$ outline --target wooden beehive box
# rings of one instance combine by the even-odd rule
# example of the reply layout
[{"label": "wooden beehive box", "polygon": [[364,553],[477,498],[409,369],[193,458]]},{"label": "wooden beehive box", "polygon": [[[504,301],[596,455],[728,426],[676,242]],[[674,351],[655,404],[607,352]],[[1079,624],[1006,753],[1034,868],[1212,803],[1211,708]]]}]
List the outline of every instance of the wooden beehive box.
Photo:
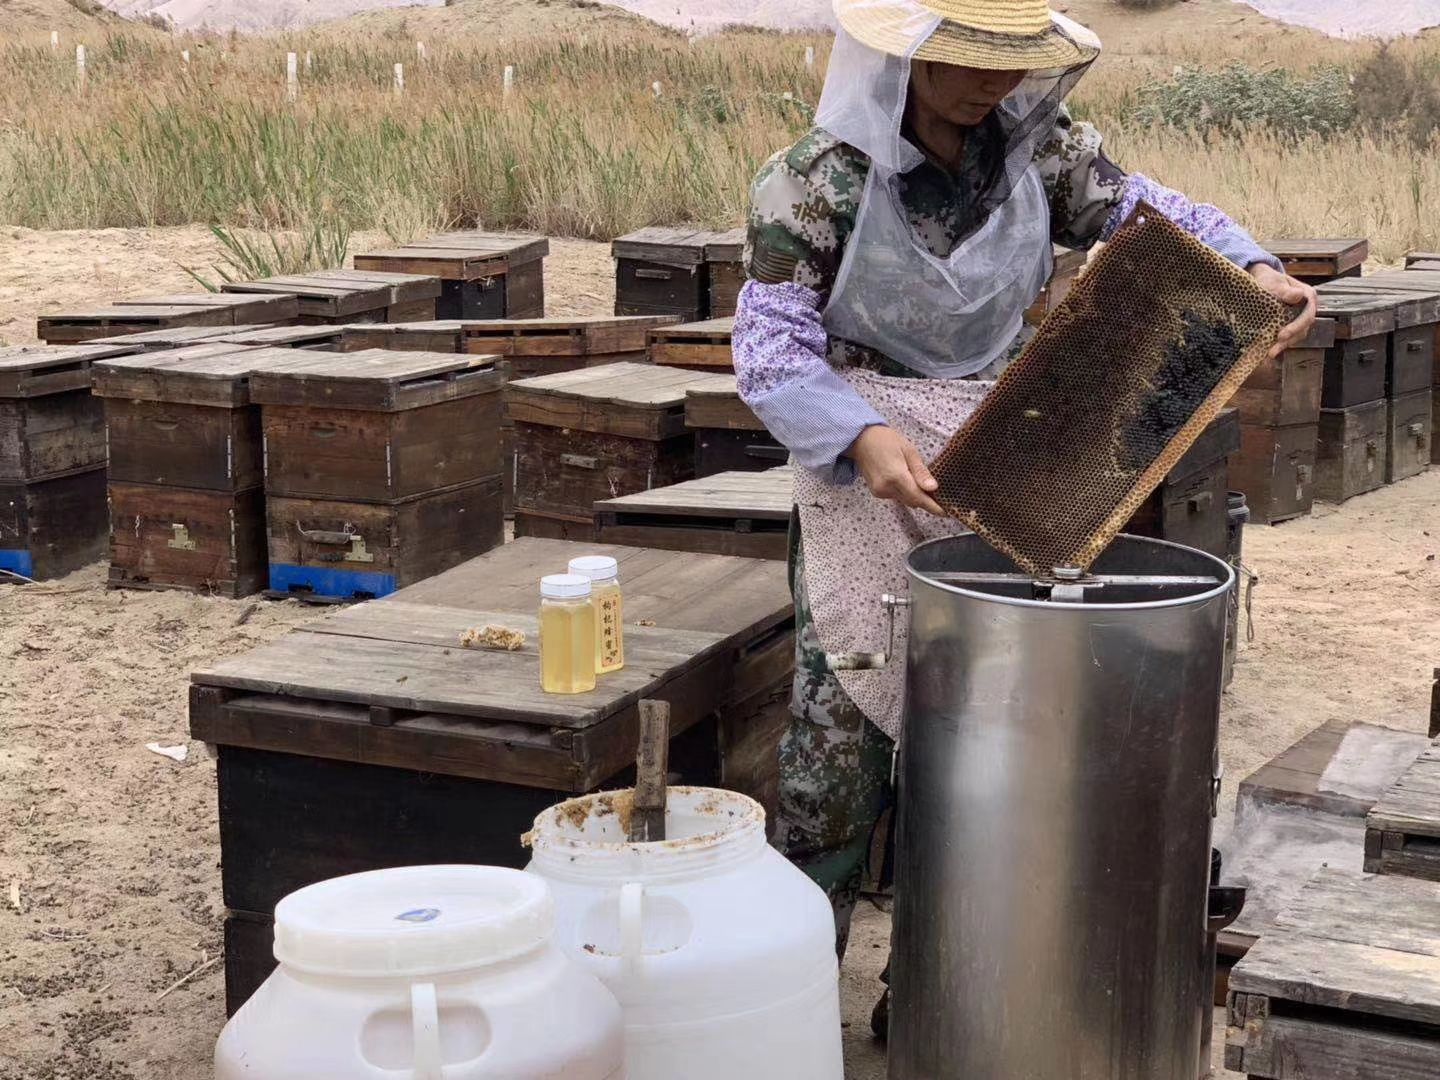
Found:
[{"label": "wooden beehive box", "polygon": [[206,344],[222,344],[333,350],[339,346],[343,328],[324,326],[293,326],[243,325],[232,327],[180,327],[94,340],[92,344],[136,347],[130,351],[166,351]]},{"label": "wooden beehive box", "polygon": [[1239,410],[1241,423],[1254,426],[1279,427],[1316,422],[1321,406],[1326,351],[1334,345],[1334,324],[1328,320],[1318,320],[1308,339],[1299,346],[1289,349],[1278,357],[1265,359],[1247,379],[1229,404]]},{"label": "wooden beehive box", "polygon": [[742,471],[764,471],[786,463],[790,453],[770,434],[765,426],[739,395],[735,379],[731,377],[687,389],[685,416],[687,427],[694,432],[696,448],[695,466],[697,479],[723,472]]},{"label": "wooden beehive box", "polygon": [[508,377],[515,380],[619,362],[646,362],[647,335],[653,330],[677,322],[675,316],[652,316],[551,318],[523,320],[491,320],[467,323],[463,330],[463,348],[467,353],[502,357]]},{"label": "wooden beehive box", "polygon": [[739,293],[745,281],[743,254],[747,231],[742,227],[713,235],[705,247],[708,281],[708,314],[710,318],[721,318],[735,315]]},{"label": "wooden beehive box", "polygon": [[593,506],[597,501],[690,479],[694,474],[694,437],[685,426],[685,398],[688,388],[712,383],[723,376],[631,363],[620,363],[512,382],[506,388],[506,410],[515,430],[515,501],[516,534],[585,538],[593,532]]},{"label": "wooden beehive box", "polygon": [[793,501],[793,473],[789,467],[782,466],[763,472],[729,472],[595,503],[596,540],[602,543],[623,544],[661,549],[782,560],[787,559],[789,526]]},{"label": "wooden beehive box", "polygon": [[103,557],[108,533],[105,506],[106,447],[103,405],[89,392],[94,362],[132,351],[124,346],[0,346],[0,569],[32,579],[57,577]]},{"label": "wooden beehive box", "polygon": [[[190,734],[217,747],[221,887],[226,910],[227,1006],[232,1013],[273,969],[271,915],[281,896],[326,877],[419,862],[523,866],[527,856],[519,838],[540,811],[569,795],[620,785],[634,760],[640,698],[657,698],[671,703],[670,767],[682,783],[730,786],[774,806],[777,737],[788,722],[787,693],[793,662],[793,617],[784,564],[677,552],[585,546],[522,538],[390,597],[307,625],[282,640],[195,672],[190,698]],[[577,554],[611,554],[619,561],[626,599],[628,666],[579,698],[540,693],[534,629],[538,579]],[[528,631],[526,648],[512,654],[460,648],[460,633],[491,622]]]},{"label": "wooden beehive box", "polygon": [[1042,293],[1025,312],[1025,322],[1037,327],[1066,297],[1086,264],[1088,253],[1083,251],[1074,251],[1054,244],[1053,249],[1053,270]]},{"label": "wooden beehive box", "polygon": [[1324,286],[1320,292],[1319,314],[1335,323],[1337,341],[1327,352],[1322,398],[1323,408],[1338,409],[1384,398],[1390,342],[1397,325],[1397,311],[1403,301],[1396,295],[1345,291],[1339,287]]},{"label": "wooden beehive box", "polygon": [[651,362],[657,365],[731,374],[734,372],[732,345],[734,317],[725,317],[663,327],[651,331],[649,347]]},{"label": "wooden beehive box", "polygon": [[674,315],[685,321],[697,321],[708,317],[710,312],[709,277],[705,246],[715,240],[714,233],[685,229],[651,227],[620,237],[613,242],[612,255],[616,263],[616,315]]},{"label": "wooden beehive box", "polygon": [[528,318],[544,316],[544,280],[543,261],[550,251],[547,238],[524,234],[498,234],[474,231],[444,233],[403,247],[355,256],[355,269],[434,276],[442,280],[442,290],[432,317],[445,320],[463,319]]},{"label": "wooden beehive box", "polygon": [[342,328],[339,351],[351,352],[378,349],[397,351],[412,351],[458,353],[463,351],[462,332],[467,323],[460,320],[428,320],[426,321],[382,324],[378,323],[348,325]]},{"label": "wooden beehive box", "polygon": [[1316,466],[1315,497],[1327,502],[1342,503],[1351,497],[1379,488],[1386,482],[1388,454],[1389,403],[1383,400],[1336,410],[1321,410],[1319,423]]},{"label": "wooden beehive box", "polygon": [[1227,408],[1211,423],[1171,470],[1161,484],[1141,506],[1123,531],[1166,540],[1203,551],[1222,559],[1228,555],[1228,456],[1241,448],[1242,429],[1238,409]]},{"label": "wooden beehive box", "polygon": [[1432,882],[1330,868],[1321,870],[1230,974],[1225,1067],[1256,1080],[1420,1080],[1440,1074],[1440,885]]},{"label": "wooden beehive box", "polygon": [[292,295],[250,297],[209,293],[140,298],[56,313],[40,317],[37,324],[37,336],[50,344],[70,344],[164,329],[191,326],[233,327],[241,325],[293,323],[299,316],[298,300]]},{"label": "wooden beehive box", "polygon": [[232,596],[244,596],[263,588],[265,580],[263,445],[259,409],[250,402],[249,385],[253,371],[326,354],[283,348],[259,348],[213,343],[167,352],[149,352],[96,365],[95,394],[104,398],[110,449],[111,586],[178,589]]},{"label": "wooden beehive box", "polygon": [[257,372],[251,383],[252,399],[261,405],[266,453],[264,478],[268,505],[270,581],[272,590],[339,599],[385,595],[490,549],[503,539],[499,424],[502,375],[487,356],[376,350],[356,353],[312,354],[283,369]]},{"label": "wooden beehive box", "polygon": [[1387,446],[1386,455],[1386,482],[1391,483],[1408,478],[1426,470],[1431,461],[1433,434],[1433,396],[1430,390],[1391,399],[1388,403]]},{"label": "wooden beehive box", "polygon": [[440,278],[432,276],[357,270],[330,270],[298,275],[281,276],[252,282],[231,282],[223,286],[223,292],[238,294],[294,294],[299,301],[299,318],[302,323],[335,325],[370,322],[402,322],[434,319],[442,288]]},{"label": "wooden beehive box", "polygon": [[1369,241],[1362,238],[1339,238],[1335,239],[1287,239],[1266,241],[1261,246],[1283,262],[1287,274],[1313,285],[1318,285],[1339,278],[1358,277],[1369,254]]}]

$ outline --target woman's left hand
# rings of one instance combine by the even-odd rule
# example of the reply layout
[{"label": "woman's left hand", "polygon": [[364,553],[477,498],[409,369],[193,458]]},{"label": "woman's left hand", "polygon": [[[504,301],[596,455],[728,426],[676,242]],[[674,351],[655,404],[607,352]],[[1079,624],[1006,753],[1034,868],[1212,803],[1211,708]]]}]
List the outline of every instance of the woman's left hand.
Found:
[{"label": "woman's left hand", "polygon": [[1291,306],[1305,304],[1302,313],[1282,329],[1269,355],[1273,358],[1304,341],[1316,321],[1317,296],[1313,287],[1283,273],[1264,263],[1256,263],[1249,267],[1248,272],[1263,289],[1282,303]]}]

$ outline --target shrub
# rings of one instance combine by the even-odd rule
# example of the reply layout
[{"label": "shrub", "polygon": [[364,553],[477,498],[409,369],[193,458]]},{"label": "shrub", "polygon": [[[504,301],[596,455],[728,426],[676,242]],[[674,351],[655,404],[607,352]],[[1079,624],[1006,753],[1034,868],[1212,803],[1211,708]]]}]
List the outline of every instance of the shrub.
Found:
[{"label": "shrub", "polygon": [[1357,112],[1347,73],[1336,67],[1319,68],[1305,76],[1283,69],[1257,71],[1237,61],[1219,70],[1180,68],[1170,80],[1150,84],[1140,90],[1134,118],[1145,124],[1159,123],[1178,128],[1232,135],[1249,128],[1263,128],[1285,136],[1330,135],[1352,126]]},{"label": "shrub", "polygon": [[1428,146],[1440,126],[1440,60],[1432,54],[1401,54],[1383,45],[1356,68],[1351,81],[1357,118],[1371,127],[1385,127],[1398,124],[1418,146]]}]

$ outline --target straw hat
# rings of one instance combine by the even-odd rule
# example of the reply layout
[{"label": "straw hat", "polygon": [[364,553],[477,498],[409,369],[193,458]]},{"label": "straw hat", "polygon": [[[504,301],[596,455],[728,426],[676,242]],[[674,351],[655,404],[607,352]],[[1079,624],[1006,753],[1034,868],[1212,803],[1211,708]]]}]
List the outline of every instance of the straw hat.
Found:
[{"label": "straw hat", "polygon": [[[836,17],[847,32],[863,43],[886,54],[989,70],[1034,70],[1067,68],[1092,61],[1100,52],[1100,40],[1088,29],[1049,9],[1046,0],[835,0]],[[912,52],[918,25],[926,25],[938,16],[942,21],[933,34]]]}]

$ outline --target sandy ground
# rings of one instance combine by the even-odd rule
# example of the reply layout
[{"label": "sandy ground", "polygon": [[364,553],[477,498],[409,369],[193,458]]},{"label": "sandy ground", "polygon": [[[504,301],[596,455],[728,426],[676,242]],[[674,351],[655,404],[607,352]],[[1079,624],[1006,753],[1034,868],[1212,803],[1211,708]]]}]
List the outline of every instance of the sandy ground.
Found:
[{"label": "sandy ground", "polygon": [[[295,604],[216,600],[179,594],[108,592],[98,565],[62,581],[31,587],[0,587],[0,1080],[201,1080],[223,1017],[217,832],[213,766],[197,744],[182,765],[145,750],[146,742],[186,746],[185,680],[189,669],[272,640],[316,613]],[[1255,641],[1245,648],[1234,689],[1226,700],[1224,738],[1228,805],[1237,780],[1317,725],[1337,716],[1423,731],[1440,614],[1440,475],[1438,471],[1286,525],[1247,531],[1246,558],[1262,578],[1255,595]],[[185,286],[178,262],[202,262],[215,254],[203,229],[51,234],[0,229],[0,340],[30,341],[36,313],[62,304]],[[844,979],[849,1075],[857,1080],[883,1077],[883,1057],[868,1039],[868,1016],[878,990],[889,918],[863,904]],[[611,269],[605,244],[557,241],[546,270],[553,312],[600,313],[611,305]]]}]

